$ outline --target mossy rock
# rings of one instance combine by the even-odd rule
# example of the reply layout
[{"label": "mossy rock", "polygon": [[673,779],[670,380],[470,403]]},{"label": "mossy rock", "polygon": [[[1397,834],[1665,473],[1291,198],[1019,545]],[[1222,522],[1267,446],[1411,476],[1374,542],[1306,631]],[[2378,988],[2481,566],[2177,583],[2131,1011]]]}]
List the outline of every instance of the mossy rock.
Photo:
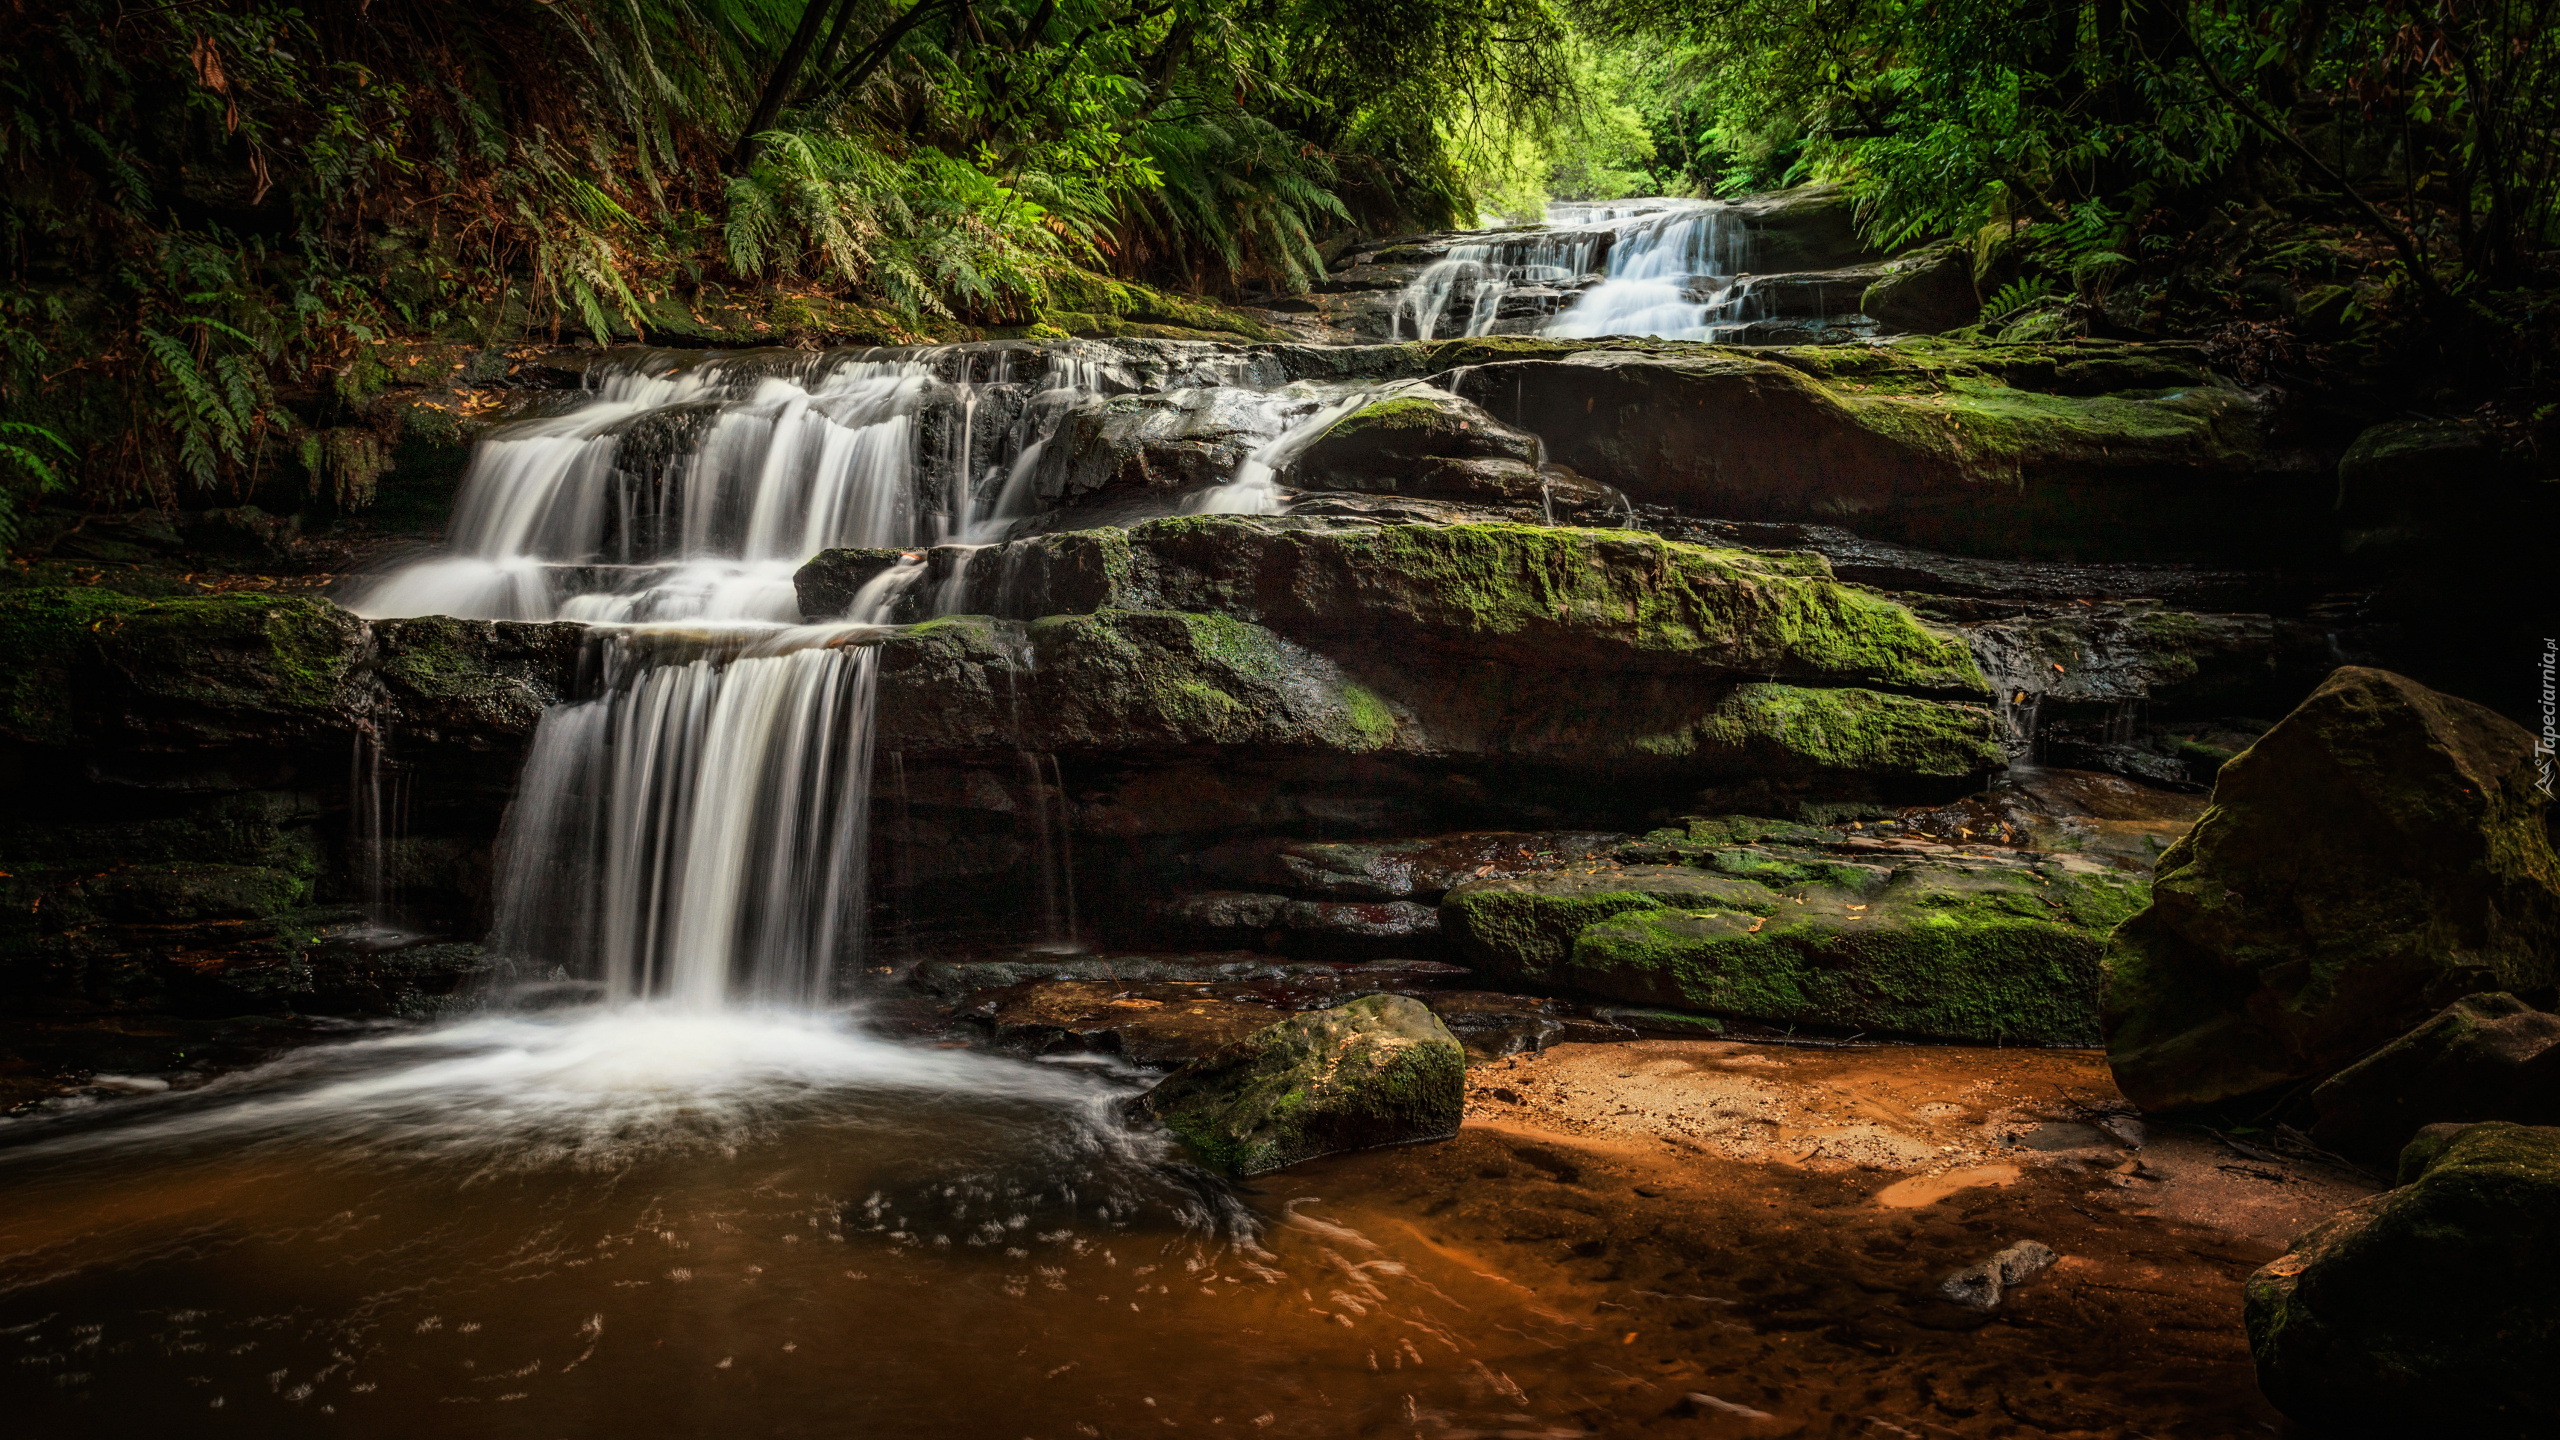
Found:
[{"label": "mossy rock", "polygon": [[1353,526],[1330,527],[1239,517],[1171,517],[1130,531],[1140,573],[1168,607],[1235,614],[1304,640],[1353,635],[1553,666],[1561,653],[1589,666],[1701,667],[1757,677],[1981,695],[1985,685],[1963,643],[1927,628],[1901,605],[1836,581],[1820,556],[1716,550],[1637,532],[1500,524]]},{"label": "mossy rock", "polygon": [[2492,1122],[2431,1139],[2431,1154],[2403,1186],[2359,1202],[2295,1239],[2285,1255],[2258,1270],[2247,1283],[2244,1316],[2261,1390],[2290,1419],[2325,1436],[2457,1435],[2485,1440],[2520,1440],[2560,1433],[2560,1228],[2560,1130]]},{"label": "mossy rock", "polygon": [[2109,946],[2105,1008],[2109,1060],[2121,1090],[2146,1110],[2210,1104],[2327,1078],[2464,994],[2490,990],[2535,994],[2560,979],[2560,876],[2535,779],[2532,736],[2497,713],[2384,671],[2347,666],[2219,773],[2211,807],[2159,860],[2152,906],[2120,927]]},{"label": "mossy rock", "polygon": [[2143,902],[2139,881],[2059,863],[1925,861],[1890,866],[1789,847],[1731,846],[1705,851],[1696,869],[1637,865],[1598,873],[1565,871],[1458,887],[1443,902],[1444,925],[1479,969],[1524,983],[1643,1005],[1713,1013],[1767,1023],[1909,1034],[1963,1040],[2085,1045],[2095,1040],[2098,965],[2106,931]]},{"label": "mossy rock", "polygon": [[2432,1018],[2323,1082],[2311,1095],[2320,1116],[2312,1134],[2324,1147],[2375,1164],[2388,1164],[2421,1129],[2434,1123],[2503,1120],[2534,1124],[2560,1124],[2560,1016],[2542,1012],[2509,994],[2488,993],[2463,997]]},{"label": "mossy rock", "polygon": [[1427,385],[1406,381],[1339,419],[1293,458],[1288,471],[1289,482],[1300,487],[1412,494],[1443,494],[1454,488],[1482,491],[1484,483],[1466,484],[1472,467],[1463,462],[1493,462],[1524,477],[1526,495],[1536,496],[1538,438],[1500,423],[1474,403]]},{"label": "mossy rock", "polygon": [[342,722],[367,634],[363,622],[321,599],[230,594],[153,601],[99,590],[42,589],[0,595],[0,733],[35,743],[64,744],[104,729],[208,740]]},{"label": "mossy rock", "polygon": [[2005,347],[1937,339],[1868,347],[1587,349],[1559,358],[1484,359],[1451,379],[1450,388],[1507,422],[1547,437],[1547,459],[1644,502],[1739,519],[1834,524],[1928,548],[2004,556],[2097,558],[2232,554],[2277,543],[2309,549],[2325,541],[2333,490],[2297,452],[2275,443],[2264,404],[2177,354],[2154,360],[2145,348],[2074,341]]},{"label": "mossy rock", "polygon": [[1275,1023],[1185,1065],[1140,1102],[1212,1168],[1234,1176],[1258,1175],[1335,1152],[1454,1136],[1463,1117],[1465,1052],[1444,1023],[1417,999],[1379,994]]}]

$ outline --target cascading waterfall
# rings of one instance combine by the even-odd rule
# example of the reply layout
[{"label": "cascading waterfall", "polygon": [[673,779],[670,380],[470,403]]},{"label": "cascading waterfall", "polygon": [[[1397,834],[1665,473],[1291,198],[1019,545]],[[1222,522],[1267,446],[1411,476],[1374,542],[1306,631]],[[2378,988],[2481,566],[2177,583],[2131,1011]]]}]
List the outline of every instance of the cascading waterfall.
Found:
[{"label": "cascading waterfall", "polygon": [[370,617],[440,614],[482,619],[635,622],[695,619],[797,620],[789,574],[801,561],[828,545],[904,544],[919,538],[913,478],[914,418],[934,380],[920,361],[848,357],[801,363],[781,374],[732,361],[683,366],[675,356],[654,355],[595,377],[584,403],[568,413],[509,425],[479,445],[466,475],[446,553],[387,574],[346,598],[347,607]]},{"label": "cascading waterfall", "polygon": [[[1390,323],[1390,339],[1483,336],[1504,328],[1577,339],[1608,335],[1647,335],[1675,339],[1715,339],[1757,317],[1747,228],[1731,208],[1706,201],[1641,201],[1609,206],[1558,204],[1548,209],[1549,232],[1456,244],[1412,280],[1398,298]],[[1516,308],[1522,312],[1505,317],[1505,300],[1533,287],[1548,292]]]},{"label": "cascading waterfall", "polygon": [[1544,328],[1549,336],[1584,338],[1608,335],[1647,335],[1670,339],[1710,340],[1748,320],[1751,306],[1747,230],[1726,207],[1701,204],[1621,222],[1602,280]]},{"label": "cascading waterfall", "polygon": [[655,998],[704,1009],[736,999],[800,1006],[820,1001],[835,963],[858,945],[865,876],[874,656],[867,647],[839,643],[859,635],[859,627],[831,626],[709,637],[638,632],[606,637],[604,693],[549,713],[537,734],[500,847],[502,886],[489,947],[529,979],[594,979],[610,1000]]},{"label": "cascading waterfall", "polygon": [[[1570,286],[1590,274],[1611,238],[1605,231],[1576,234],[1552,234],[1456,245],[1409,284],[1399,299],[1391,323],[1390,339],[1405,338],[1408,325],[1419,340],[1490,334],[1502,317],[1504,299],[1518,289],[1540,286]],[[1462,321],[1449,312],[1462,299],[1465,306]]]}]

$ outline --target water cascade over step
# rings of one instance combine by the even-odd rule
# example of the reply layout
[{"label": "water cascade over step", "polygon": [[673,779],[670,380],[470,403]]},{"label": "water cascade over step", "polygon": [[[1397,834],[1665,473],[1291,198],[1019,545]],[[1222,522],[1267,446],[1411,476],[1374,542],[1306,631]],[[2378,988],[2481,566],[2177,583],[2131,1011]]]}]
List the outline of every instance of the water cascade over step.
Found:
[{"label": "water cascade over step", "polygon": [[824,999],[828,975],[858,947],[866,865],[874,654],[848,643],[862,627],[836,626],[741,632],[639,631],[602,638],[603,693],[544,717],[500,845],[501,888],[490,946],[526,979],[595,981],[608,999],[662,998],[700,1008],[738,999],[802,1006]]},{"label": "water cascade over step", "polygon": [[898,546],[980,538],[1030,510],[1030,477],[1063,413],[1103,387],[1095,362],[1074,353],[1021,352],[1042,361],[1036,380],[1012,373],[1017,351],[949,351],[946,379],[931,352],[885,357],[873,351],[709,359],[653,351],[600,363],[569,410],[508,425],[479,445],[466,476],[446,551],[366,583],[345,598],[349,608],[372,617],[442,614],[465,618],[640,623],[705,619],[790,623],[799,619],[788,578],[797,564],[830,545]]},{"label": "water cascade over step", "polygon": [[1721,340],[1760,316],[1751,275],[1750,231],[1733,208],[1709,202],[1634,202],[1625,208],[1550,206],[1545,231],[1514,232],[1454,245],[1404,287],[1390,319],[1389,338],[1438,339],[1504,333],[1535,333],[1566,337],[1641,335],[1693,340]]}]

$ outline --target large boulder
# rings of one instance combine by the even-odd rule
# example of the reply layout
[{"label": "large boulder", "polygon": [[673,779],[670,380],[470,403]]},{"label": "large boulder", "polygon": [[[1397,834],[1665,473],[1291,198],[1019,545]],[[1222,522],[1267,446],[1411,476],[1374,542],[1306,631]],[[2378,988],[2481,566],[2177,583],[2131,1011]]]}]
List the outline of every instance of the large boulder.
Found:
[{"label": "large boulder", "polygon": [[1880,265],[1876,278],[1859,299],[1862,312],[1894,330],[1933,334],[1972,323],[1978,317],[1983,303],[1975,287],[1971,252],[1962,242],[1948,241],[1910,251]]},{"label": "large boulder", "polygon": [[1916,338],[1890,345],[1741,351],[1700,346],[1589,350],[1560,357],[1485,345],[1486,361],[1459,372],[1449,386],[1506,422],[1546,437],[1548,459],[1645,502],[1728,519],[1844,523],[1862,533],[1936,549],[2035,557],[2159,559],[2307,546],[2326,536],[2334,493],[2316,457],[2277,444],[2261,399],[2215,378],[2193,356],[2165,347],[2099,344],[1978,348]]},{"label": "large boulder", "polygon": [[151,600],[95,589],[41,588],[0,595],[0,737],[35,744],[132,744],[159,747],[338,738],[363,727],[385,735],[519,739],[532,731],[543,709],[573,688],[585,626],[466,621],[435,617],[369,623],[321,598],[239,594]]},{"label": "large boulder", "polygon": [[1144,1097],[1143,1105],[1214,1168],[1236,1176],[1257,1175],[1333,1152],[1448,1137],[1457,1131],[1464,1109],[1464,1051],[1441,1020],[1421,1002],[1401,995],[1377,995],[1272,1024],[1183,1067]]},{"label": "large boulder", "polygon": [[2261,1389],[2285,1415],[2325,1436],[2455,1435],[2501,1440],[2560,1434],[2560,1226],[2560,1130],[2491,1123],[2464,1128],[2402,1187],[2357,1203],[2296,1239],[2285,1255],[2258,1270],[2247,1284],[2245,1318]]},{"label": "large boulder", "polygon": [[2327,1148],[2376,1164],[2388,1164],[2421,1128],[2435,1123],[2498,1120],[2560,1125],[2560,1016],[2539,1011],[2510,995],[2490,993],[2463,997],[2431,1019],[2323,1082],[2311,1095],[2320,1117],[2312,1135]]},{"label": "large boulder", "polygon": [[2552,984],[2560,959],[2560,875],[2535,782],[2532,736],[2494,712],[2384,671],[2345,666],[2250,749],[2221,767],[2211,805],[2193,831],[2162,855],[2151,906],[2119,928],[2107,953],[2106,1044],[2118,1086],[2145,1110],[2208,1104],[2328,1077],[2465,993],[2494,989],[2532,994]]},{"label": "large boulder", "polygon": [[1288,482],[1305,488],[1358,490],[1430,496],[1517,498],[1498,483],[1506,477],[1519,481],[1519,493],[1536,498],[1538,439],[1500,423],[1472,402],[1420,382],[1400,382],[1338,420],[1289,458]]},{"label": "large boulder", "polygon": [[1783,844],[1711,844],[1689,850],[1690,866],[1609,865],[1463,883],[1443,900],[1443,924],[1476,970],[1536,987],[1768,1023],[1921,1035],[1946,1039],[2083,1045],[2095,1040],[2098,961],[2107,930],[2142,903],[2141,882],[2075,860],[2011,855],[1882,858]]}]

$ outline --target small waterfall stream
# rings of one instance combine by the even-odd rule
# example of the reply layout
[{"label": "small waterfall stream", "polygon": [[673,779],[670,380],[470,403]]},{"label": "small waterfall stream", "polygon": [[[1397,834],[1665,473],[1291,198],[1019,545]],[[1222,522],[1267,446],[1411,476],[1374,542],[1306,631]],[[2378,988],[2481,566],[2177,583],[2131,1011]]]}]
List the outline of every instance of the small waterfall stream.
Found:
[{"label": "small waterfall stream", "polygon": [[1390,325],[1390,338],[1434,339],[1511,332],[1582,338],[1610,335],[1644,335],[1669,339],[1716,340],[1760,317],[1756,300],[1749,230],[1732,207],[1704,201],[1655,201],[1613,206],[1553,205],[1544,230],[1455,244],[1413,279],[1398,298]]}]

